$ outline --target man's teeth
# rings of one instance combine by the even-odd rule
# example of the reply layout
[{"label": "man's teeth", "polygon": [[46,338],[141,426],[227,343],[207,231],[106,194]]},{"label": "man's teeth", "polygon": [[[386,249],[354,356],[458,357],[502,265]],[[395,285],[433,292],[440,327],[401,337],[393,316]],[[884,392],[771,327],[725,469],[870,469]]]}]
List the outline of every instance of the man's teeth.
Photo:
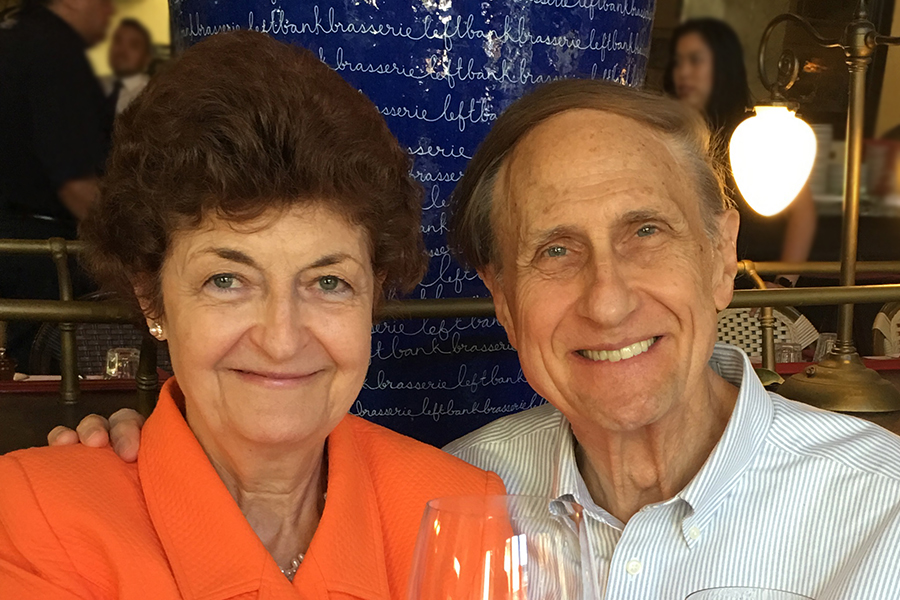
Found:
[{"label": "man's teeth", "polygon": [[655,342],[658,338],[654,337],[649,339],[638,342],[617,350],[579,350],[578,352],[584,357],[594,361],[604,361],[615,362],[632,358],[646,352]]}]

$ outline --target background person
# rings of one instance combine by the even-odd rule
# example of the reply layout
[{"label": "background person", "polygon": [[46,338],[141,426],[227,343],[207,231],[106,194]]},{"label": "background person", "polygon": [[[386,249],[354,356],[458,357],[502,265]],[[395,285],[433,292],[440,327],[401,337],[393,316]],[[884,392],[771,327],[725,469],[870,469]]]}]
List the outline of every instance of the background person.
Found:
[{"label": "background person", "polygon": [[152,40],[149,30],[137,20],[132,18],[125,18],[120,21],[113,34],[109,49],[109,62],[113,75],[104,77],[102,81],[109,104],[116,115],[120,115],[146,86],[150,79],[147,70],[153,58],[153,49]]},{"label": "background person", "polygon": [[[741,44],[735,31],[723,21],[710,18],[688,20],[674,31],[670,47],[670,62],[665,73],[664,86],[665,91],[703,113],[715,135],[726,171],[731,174],[727,159],[727,146],[736,127],[751,114],[746,111],[752,106]],[[816,213],[812,195],[808,187],[804,188],[788,209],[773,217],[763,217],[748,206],[729,174],[727,185],[729,195],[736,201],[741,217],[741,223],[738,240],[738,258],[759,261],[805,262],[809,256],[816,232]],[[794,274],[775,278],[782,283],[792,285],[798,280]]]},{"label": "background person", "polygon": [[[108,150],[112,119],[102,90],[85,55],[85,50],[104,39],[113,10],[112,0],[50,0],[46,3],[30,2],[0,32],[0,215],[0,238],[46,239],[52,237],[75,239],[78,221],[84,217],[98,194],[98,176],[102,173]],[[0,273],[0,298],[59,299],[59,292],[55,269],[48,256],[25,257],[5,255]],[[12,322],[9,326],[8,350],[22,369],[26,368],[31,345],[39,324]],[[75,295],[88,291],[81,284]]]},{"label": "background person", "polygon": [[504,493],[500,480],[438,450],[347,414],[361,389],[369,363],[373,313],[382,296],[413,289],[424,273],[427,260],[420,231],[421,187],[410,177],[408,155],[391,134],[375,105],[307,50],[293,49],[262,34],[243,31],[213,36],[187,50],[121,117],[101,199],[82,228],[98,280],[139,302],[154,336],[167,340],[174,371],[146,425],[139,462],[126,465],[112,453],[79,448],[35,448],[0,456],[0,590],[8,598],[207,598],[220,597],[405,599],[415,541],[426,501],[439,496]]}]

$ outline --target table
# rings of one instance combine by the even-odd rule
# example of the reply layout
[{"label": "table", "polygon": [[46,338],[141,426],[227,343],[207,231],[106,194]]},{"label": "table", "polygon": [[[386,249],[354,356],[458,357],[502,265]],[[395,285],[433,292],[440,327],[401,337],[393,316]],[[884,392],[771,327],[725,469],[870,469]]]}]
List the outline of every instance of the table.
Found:
[{"label": "table", "polygon": [[[121,408],[138,408],[138,399],[134,382],[127,380],[82,381],[82,402],[72,410],[67,411],[60,401],[57,382],[0,382],[0,454],[22,448],[46,445],[46,436],[53,427],[66,423],[67,418],[76,422],[87,414],[95,413],[107,416]],[[879,373],[900,389],[900,359],[874,359],[866,358],[865,364]],[[900,411],[886,413],[848,413],[879,425],[900,436]],[[785,378],[801,371],[815,363],[778,363],[775,370]]]},{"label": "table", "polygon": [[73,407],[63,406],[60,401],[58,382],[0,382],[0,454],[26,447],[46,445],[46,436],[53,427],[61,424],[76,423],[87,414],[95,413],[107,416],[119,408],[138,408],[138,397],[134,380],[82,381],[81,403]]},{"label": "table", "polygon": [[[900,390],[900,359],[888,358],[863,358],[864,364],[878,373]],[[884,413],[846,413],[874,423],[900,436],[900,411]],[[798,363],[777,363],[776,372],[786,379],[792,375],[802,372],[808,367],[816,364],[809,362],[802,362]]]}]

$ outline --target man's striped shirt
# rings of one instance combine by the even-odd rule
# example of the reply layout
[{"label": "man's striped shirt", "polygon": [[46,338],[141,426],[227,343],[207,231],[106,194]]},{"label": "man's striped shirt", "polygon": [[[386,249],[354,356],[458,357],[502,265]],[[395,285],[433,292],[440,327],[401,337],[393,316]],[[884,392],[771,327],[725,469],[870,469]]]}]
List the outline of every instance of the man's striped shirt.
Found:
[{"label": "man's striped shirt", "polygon": [[579,502],[585,510],[592,563],[596,571],[600,597],[619,600],[681,600],[694,591],[717,586],[756,586],[803,594],[818,600],[855,599],[900,599],[900,437],[860,419],[815,409],[765,391],[742,350],[718,343],[710,362],[711,368],[740,389],[736,406],[724,433],[701,470],[681,492],[669,500],[644,507],[625,524],[594,503],[577,468],[571,427],[563,415],[549,404],[498,420],[446,446],[446,451],[502,477],[510,494],[538,495]]}]

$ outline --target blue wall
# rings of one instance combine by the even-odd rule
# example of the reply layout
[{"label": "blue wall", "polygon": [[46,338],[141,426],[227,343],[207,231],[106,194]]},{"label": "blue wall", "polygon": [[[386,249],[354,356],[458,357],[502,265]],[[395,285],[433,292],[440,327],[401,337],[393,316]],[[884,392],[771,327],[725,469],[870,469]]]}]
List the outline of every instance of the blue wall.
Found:
[{"label": "blue wall", "polygon": [[[475,273],[462,270],[448,254],[445,241],[447,198],[482,138],[505,107],[539,83],[558,78],[601,78],[639,87],[644,81],[655,0],[507,0],[484,2],[452,0],[357,0],[316,2],[268,0],[171,0],[173,43],[178,50],[220,31],[251,28],[308,48],[374,101],[399,139],[415,158],[414,176],[426,188],[422,229],[432,257],[430,270],[414,297],[439,298],[488,295]],[[376,325],[371,365],[365,387],[352,412],[422,440],[441,445],[494,419],[544,402],[525,384],[516,356],[494,319],[436,319],[424,321],[392,321]]]}]

